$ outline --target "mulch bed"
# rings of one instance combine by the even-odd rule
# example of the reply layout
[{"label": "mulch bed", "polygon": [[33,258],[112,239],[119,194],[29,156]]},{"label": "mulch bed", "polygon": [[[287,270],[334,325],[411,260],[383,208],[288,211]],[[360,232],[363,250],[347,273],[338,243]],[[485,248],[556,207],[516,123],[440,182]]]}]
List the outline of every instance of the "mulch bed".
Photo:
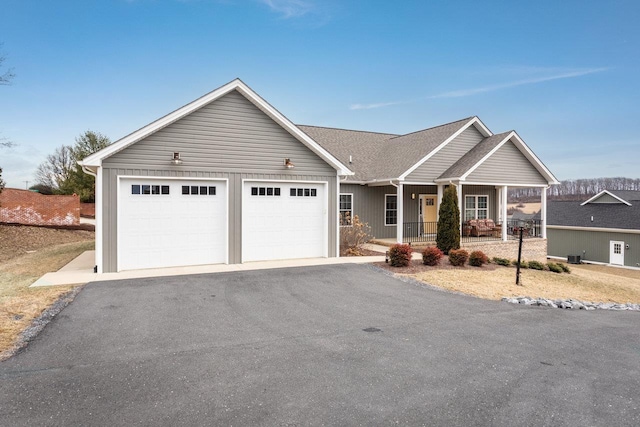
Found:
[{"label": "mulch bed", "polygon": [[406,267],[394,267],[387,263],[383,262],[377,262],[372,264],[376,266],[394,273],[403,274],[414,274],[437,270],[475,270],[492,271],[499,267],[495,264],[487,264],[480,267],[474,267],[467,265],[460,267],[454,267],[449,262],[448,256],[445,255],[440,261],[440,264],[436,266],[427,266],[423,264],[421,260],[412,260],[410,265]]}]

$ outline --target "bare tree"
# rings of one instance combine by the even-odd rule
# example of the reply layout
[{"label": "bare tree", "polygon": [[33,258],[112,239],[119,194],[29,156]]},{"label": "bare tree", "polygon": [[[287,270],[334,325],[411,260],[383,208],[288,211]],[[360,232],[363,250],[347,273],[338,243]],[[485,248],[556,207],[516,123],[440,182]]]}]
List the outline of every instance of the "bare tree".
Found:
[{"label": "bare tree", "polygon": [[50,187],[56,190],[63,190],[63,188],[68,181],[76,166],[74,158],[70,147],[63,145],[56,149],[54,153],[48,155],[45,161],[38,166],[35,175],[35,179],[38,184]]},{"label": "bare tree", "polygon": [[[13,69],[7,69],[3,74],[1,70],[4,62],[6,58],[3,54],[0,54],[0,74],[0,85],[7,85],[11,83],[11,81],[15,76],[14,72],[13,74]],[[0,43],[0,47],[2,47],[2,43]]]}]

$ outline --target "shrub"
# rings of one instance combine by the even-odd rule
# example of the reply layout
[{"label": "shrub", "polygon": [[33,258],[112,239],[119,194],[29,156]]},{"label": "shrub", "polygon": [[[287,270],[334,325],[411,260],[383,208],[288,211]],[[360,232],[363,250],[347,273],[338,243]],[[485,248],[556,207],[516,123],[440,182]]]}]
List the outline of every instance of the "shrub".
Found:
[{"label": "shrub", "polygon": [[477,267],[481,267],[483,265],[488,263],[488,257],[481,251],[473,251],[469,256],[469,265]]},{"label": "shrub", "polygon": [[465,250],[463,249],[460,249],[456,250],[450,250],[449,253],[449,261],[451,265],[456,266],[463,266],[467,261],[469,257],[469,253]]},{"label": "shrub", "polygon": [[509,260],[505,258],[493,257],[493,262],[498,265],[504,266],[508,266],[510,265],[510,261]]},{"label": "shrub", "polygon": [[529,261],[528,264],[529,269],[540,270],[544,270],[545,268],[544,264],[543,264],[540,262],[533,260],[534,261]]},{"label": "shrub", "polygon": [[563,272],[567,273],[571,273],[571,271],[569,267],[566,264],[562,263],[557,263],[557,265],[558,265],[562,268]]},{"label": "shrub", "polygon": [[404,267],[409,265],[412,257],[413,250],[409,244],[396,244],[390,247],[389,254],[389,261],[391,266],[398,267]]},{"label": "shrub", "polygon": [[449,185],[444,192],[442,201],[440,205],[436,240],[437,246],[443,253],[448,254],[450,250],[455,250],[460,248],[460,211],[458,205],[458,199],[455,185]]},{"label": "shrub", "polygon": [[439,248],[430,246],[423,250],[422,254],[423,264],[430,266],[434,266],[438,265],[440,261],[443,256],[443,252]]},{"label": "shrub", "polygon": [[372,228],[366,223],[361,222],[358,216],[354,215],[351,225],[347,226],[340,226],[340,247],[341,255],[349,255],[358,256],[362,255],[362,245],[369,241],[371,237],[370,233]]},{"label": "shrub", "polygon": [[[522,269],[526,269],[528,268],[528,264],[526,261],[522,260],[521,260],[520,264],[520,268]],[[510,261],[512,265],[517,267],[517,260]]]},{"label": "shrub", "polygon": [[548,262],[546,265],[549,271],[551,271],[555,273],[562,273],[563,271],[562,267],[556,263],[552,262]]}]

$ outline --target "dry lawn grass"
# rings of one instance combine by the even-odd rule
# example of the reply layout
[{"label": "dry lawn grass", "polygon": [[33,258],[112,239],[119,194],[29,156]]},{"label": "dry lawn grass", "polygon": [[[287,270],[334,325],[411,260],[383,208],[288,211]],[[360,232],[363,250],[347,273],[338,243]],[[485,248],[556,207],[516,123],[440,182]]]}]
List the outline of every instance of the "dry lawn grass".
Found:
[{"label": "dry lawn grass", "polygon": [[79,242],[63,244],[40,250],[36,252],[14,258],[0,265],[0,360],[2,360],[2,354],[14,346],[20,333],[48,307],[52,304],[61,296],[71,290],[73,286],[59,286],[40,288],[29,288],[38,278],[48,272],[56,271],[83,252],[94,248],[94,241]]},{"label": "dry lawn grass", "polygon": [[538,212],[541,208],[541,202],[529,202],[527,203],[523,203],[524,207],[518,207],[516,206],[520,203],[508,203],[506,208],[510,208],[514,207],[527,214],[532,214]]},{"label": "dry lawn grass", "polygon": [[580,265],[582,266],[571,266],[571,274],[523,269],[521,275],[523,286],[515,285],[516,268],[510,267],[499,267],[492,270],[481,268],[466,267],[461,269],[434,269],[409,275],[419,280],[448,290],[455,291],[482,298],[496,300],[506,297],[527,296],[535,298],[562,299],[575,299],[594,302],[640,303],[640,272],[600,266]]}]

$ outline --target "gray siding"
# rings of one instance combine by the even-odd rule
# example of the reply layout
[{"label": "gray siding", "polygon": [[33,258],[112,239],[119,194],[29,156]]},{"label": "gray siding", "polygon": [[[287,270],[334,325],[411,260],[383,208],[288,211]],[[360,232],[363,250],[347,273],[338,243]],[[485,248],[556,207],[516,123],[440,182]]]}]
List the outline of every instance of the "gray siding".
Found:
[{"label": "gray siding", "polygon": [[599,204],[621,204],[623,203],[619,200],[608,194],[604,194],[602,195],[596,199],[588,203]]},{"label": "gray siding", "polygon": [[448,144],[414,171],[407,176],[406,180],[414,182],[432,182],[482,140],[483,136],[474,126],[470,126],[457,137]]},{"label": "gray siding", "polygon": [[585,260],[605,263],[609,263],[610,249],[610,241],[623,241],[629,245],[629,249],[625,249],[625,266],[636,267],[640,267],[640,234],[582,230],[573,230],[553,228],[549,225],[547,229],[548,247],[548,255],[565,258],[569,255],[579,255]]},{"label": "gray siding", "polygon": [[[229,210],[229,263],[241,263],[242,241],[242,179],[320,181],[328,183],[327,187],[329,204],[328,227],[328,256],[336,256],[337,209],[336,198],[336,171],[241,95],[234,91],[108,158],[103,161],[103,206],[102,210],[103,226],[103,272],[117,271],[117,196],[118,176],[144,176],[216,178],[228,178]],[[174,151],[180,151],[183,164],[179,166],[171,165],[170,160]],[[286,170],[283,165],[284,158],[290,158],[295,165],[294,169]]]},{"label": "gray siding", "polygon": [[533,185],[546,185],[547,181],[510,140],[501,147],[489,158],[467,177],[467,181],[476,182]]},{"label": "gray siding", "polygon": [[180,152],[184,163],[179,166],[171,166],[171,170],[183,171],[204,170],[269,173],[281,169],[285,158],[290,158],[295,166],[291,173],[335,174],[335,170],[270,118],[238,92],[234,91],[209,104],[106,159],[103,163],[105,167],[120,168],[139,168],[143,166],[151,168],[163,168],[168,167],[173,152]]},{"label": "gray siding", "polygon": [[340,184],[340,193],[349,193],[353,194],[353,214],[358,216],[361,221],[368,223],[371,228],[372,237],[379,238],[390,238],[396,236],[396,226],[385,226],[385,194],[396,194],[397,191],[395,187],[391,186],[371,187],[362,185],[348,184]]}]

